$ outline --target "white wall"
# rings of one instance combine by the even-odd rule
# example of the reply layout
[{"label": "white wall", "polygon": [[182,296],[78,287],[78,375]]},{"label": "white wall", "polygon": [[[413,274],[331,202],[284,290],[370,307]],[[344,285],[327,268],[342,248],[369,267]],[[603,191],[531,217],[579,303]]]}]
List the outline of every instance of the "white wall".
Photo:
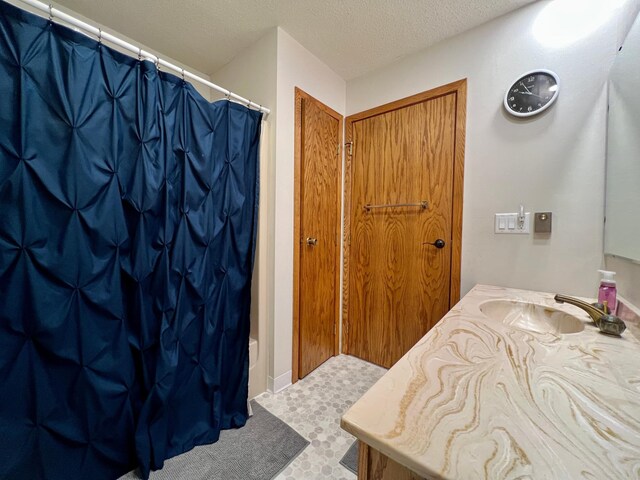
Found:
[{"label": "white wall", "polygon": [[294,90],[296,86],[340,113],[345,113],[346,95],[346,82],[282,29],[278,28],[277,91],[275,194],[275,260],[273,281],[275,285],[272,338],[272,343],[274,355],[269,374],[270,389],[277,391],[291,382],[292,349],[293,262],[294,138],[294,123],[295,109]]},{"label": "white wall", "polygon": [[[463,78],[468,79],[462,268],[462,295],[478,282],[579,295],[595,296],[598,280],[597,270],[602,262],[607,75],[620,41],[623,21],[620,9],[587,36],[561,47],[544,44],[549,37],[538,39],[534,32],[555,18],[558,33],[566,35],[568,17],[548,16],[553,2],[542,1],[516,11],[397,62],[374,73],[347,82],[347,113],[351,114]],[[558,100],[552,108],[530,120],[516,120],[504,112],[502,105],[503,93],[521,73],[538,68],[549,68],[560,76],[561,88]],[[494,235],[493,230],[493,213],[515,211],[522,202],[527,211],[553,211],[553,233],[549,236]],[[601,12],[582,10],[582,19],[604,18]],[[580,8],[587,9],[591,3],[583,2]]]},{"label": "white wall", "polygon": [[[274,29],[233,59],[230,63],[211,75],[211,81],[270,109],[272,113],[264,117],[260,166],[259,220],[252,288],[251,313],[251,336],[258,341],[258,354],[255,368],[250,369],[249,396],[252,397],[266,390],[270,353],[269,331],[272,324],[274,287],[273,277],[274,245],[274,227],[275,209],[274,204],[275,164],[273,160],[276,154],[275,121],[277,114],[277,29]],[[264,142],[269,142],[265,149]]]}]

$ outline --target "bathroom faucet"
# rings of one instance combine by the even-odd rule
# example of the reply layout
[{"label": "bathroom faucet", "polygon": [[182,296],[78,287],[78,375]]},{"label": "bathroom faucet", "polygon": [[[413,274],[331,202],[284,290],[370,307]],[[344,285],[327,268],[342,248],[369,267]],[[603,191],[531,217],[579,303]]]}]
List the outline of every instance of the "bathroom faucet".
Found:
[{"label": "bathroom faucet", "polygon": [[587,312],[601,332],[610,335],[620,336],[626,328],[625,322],[616,316],[606,313],[607,307],[605,303],[603,310],[595,306],[580,300],[566,295],[556,294],[554,298],[558,303],[567,303],[578,307]]}]

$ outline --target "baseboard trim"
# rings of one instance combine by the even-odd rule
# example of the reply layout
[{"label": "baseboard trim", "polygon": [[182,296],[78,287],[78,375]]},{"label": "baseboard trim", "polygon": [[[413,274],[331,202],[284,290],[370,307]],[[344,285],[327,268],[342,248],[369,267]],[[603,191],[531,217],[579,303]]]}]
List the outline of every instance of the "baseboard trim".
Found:
[{"label": "baseboard trim", "polygon": [[268,376],[268,383],[267,387],[269,392],[273,393],[277,393],[283,390],[292,384],[291,380],[292,376],[292,371],[290,370],[275,378]]}]

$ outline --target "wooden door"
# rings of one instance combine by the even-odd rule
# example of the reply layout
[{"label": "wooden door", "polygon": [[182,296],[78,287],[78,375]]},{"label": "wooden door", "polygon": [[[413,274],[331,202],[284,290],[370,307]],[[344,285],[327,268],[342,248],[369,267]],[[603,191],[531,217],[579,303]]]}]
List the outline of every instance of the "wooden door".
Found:
[{"label": "wooden door", "polygon": [[294,365],[293,381],[305,376],[338,352],[339,279],[341,187],[342,157],[341,153],[342,117],[318,101],[298,89],[296,93],[296,166],[296,238],[297,248],[294,253],[297,292],[294,286],[294,337]]},{"label": "wooden door", "polygon": [[347,136],[352,143],[347,165],[350,182],[350,210],[346,243],[348,259],[344,296],[348,300],[345,318],[345,349],[349,354],[389,368],[444,316],[459,297],[459,285],[462,191],[462,171],[464,140],[464,103],[466,82],[462,81],[347,118]]}]

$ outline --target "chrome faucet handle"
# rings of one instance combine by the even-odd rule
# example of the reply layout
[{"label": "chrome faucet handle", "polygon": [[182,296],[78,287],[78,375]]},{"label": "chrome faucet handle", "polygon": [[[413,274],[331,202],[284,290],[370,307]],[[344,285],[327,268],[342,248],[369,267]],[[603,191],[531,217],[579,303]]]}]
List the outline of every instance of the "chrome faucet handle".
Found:
[{"label": "chrome faucet handle", "polygon": [[599,322],[596,323],[601,332],[609,335],[620,336],[625,331],[627,327],[623,320],[618,317],[614,315],[607,314],[600,318]]}]

